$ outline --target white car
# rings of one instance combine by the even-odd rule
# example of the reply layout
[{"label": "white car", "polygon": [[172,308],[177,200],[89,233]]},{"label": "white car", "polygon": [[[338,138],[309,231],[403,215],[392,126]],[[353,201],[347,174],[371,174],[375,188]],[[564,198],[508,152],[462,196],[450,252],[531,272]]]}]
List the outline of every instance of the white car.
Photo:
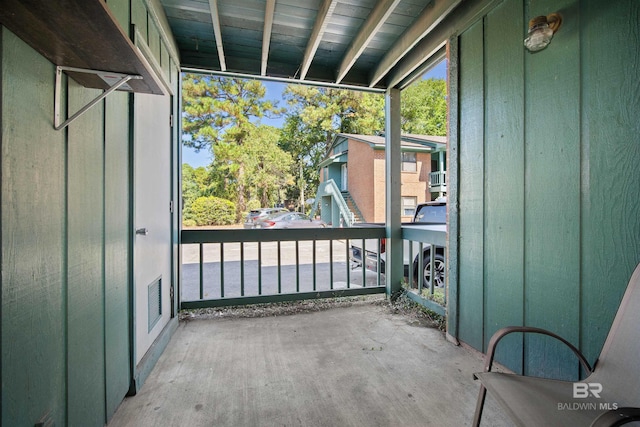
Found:
[{"label": "white car", "polygon": [[244,226],[245,229],[251,229],[256,228],[256,224],[263,219],[271,215],[285,213],[290,212],[286,209],[282,208],[259,208],[261,209],[252,210],[248,213],[245,219]]}]

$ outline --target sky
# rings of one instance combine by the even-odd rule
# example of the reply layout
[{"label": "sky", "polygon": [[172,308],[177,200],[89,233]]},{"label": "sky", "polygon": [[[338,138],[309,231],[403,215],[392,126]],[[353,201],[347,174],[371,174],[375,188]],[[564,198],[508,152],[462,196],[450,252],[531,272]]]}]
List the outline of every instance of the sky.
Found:
[{"label": "sky", "polygon": [[[202,166],[206,166],[210,164],[212,160],[210,150],[201,150],[198,154],[191,147],[182,147],[182,162],[190,164],[194,168]],[[266,88],[266,99],[277,102],[280,107],[286,106],[282,98],[282,93],[287,84],[277,82],[267,81],[262,82]],[[446,61],[442,61],[423,76],[424,79],[433,78],[446,78]],[[261,123],[276,127],[280,127],[285,118],[272,119],[262,118]]]}]

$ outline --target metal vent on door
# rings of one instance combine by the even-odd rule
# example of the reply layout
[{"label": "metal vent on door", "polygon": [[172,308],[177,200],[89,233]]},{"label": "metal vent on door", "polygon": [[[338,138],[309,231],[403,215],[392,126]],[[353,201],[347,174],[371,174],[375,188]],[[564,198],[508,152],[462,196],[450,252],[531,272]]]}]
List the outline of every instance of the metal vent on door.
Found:
[{"label": "metal vent on door", "polygon": [[162,313],[161,288],[161,284],[162,280],[161,276],[148,285],[148,331],[150,332],[161,317]]}]

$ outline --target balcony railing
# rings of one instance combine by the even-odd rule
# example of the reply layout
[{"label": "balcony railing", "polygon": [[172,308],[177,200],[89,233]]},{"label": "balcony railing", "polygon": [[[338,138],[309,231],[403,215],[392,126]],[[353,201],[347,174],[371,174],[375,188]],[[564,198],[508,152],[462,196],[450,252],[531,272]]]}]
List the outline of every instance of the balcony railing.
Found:
[{"label": "balcony railing", "polygon": [[379,275],[375,276],[365,270],[357,272],[351,270],[349,260],[350,239],[384,239],[384,228],[371,229],[367,228],[315,228],[310,229],[259,230],[230,229],[218,230],[183,230],[181,297],[182,308],[194,308],[306,299],[378,293],[385,292],[384,282]]},{"label": "balcony railing", "polygon": [[[441,315],[446,315],[447,293],[447,279],[446,274],[447,270],[446,245],[446,226],[435,226],[433,230],[427,230],[410,225],[402,225],[402,236],[405,241],[404,247],[407,253],[403,255],[408,265],[408,296],[415,301]],[[425,265],[425,257],[417,255],[425,253],[437,255],[428,257],[431,287],[425,281],[424,275],[417,272],[423,272]],[[444,267],[439,269],[437,265]]]},{"label": "balcony railing", "polygon": [[432,172],[431,171],[429,180],[430,184],[430,188],[441,187],[446,187],[446,171],[435,171],[437,172]]},{"label": "balcony railing", "polygon": [[[384,280],[384,256],[377,256],[377,266],[373,269],[361,268],[354,270],[349,259],[351,243],[355,241],[366,250],[379,247],[385,235],[385,227],[360,227],[356,228],[327,228],[268,230],[221,229],[182,230],[182,252],[181,309],[236,305],[382,293],[386,291]],[[443,230],[424,230],[404,224],[401,237],[406,240],[404,253],[409,297],[437,313],[445,315],[446,288],[426,285],[423,274],[416,274],[424,269],[424,257],[416,255],[429,251],[443,256],[447,233]],[[436,257],[430,257],[430,272],[436,271]],[[432,284],[435,277],[431,274]]]}]

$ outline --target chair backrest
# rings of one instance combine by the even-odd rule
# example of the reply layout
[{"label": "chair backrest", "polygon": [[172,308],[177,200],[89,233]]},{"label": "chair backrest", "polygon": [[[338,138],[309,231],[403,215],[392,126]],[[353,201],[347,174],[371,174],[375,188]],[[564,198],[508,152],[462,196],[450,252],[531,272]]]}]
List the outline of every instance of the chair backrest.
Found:
[{"label": "chair backrest", "polygon": [[612,403],[616,403],[620,406],[640,406],[640,264],[638,264],[630,280],[592,375],[585,381],[592,382],[598,382],[603,385],[602,396]]}]

